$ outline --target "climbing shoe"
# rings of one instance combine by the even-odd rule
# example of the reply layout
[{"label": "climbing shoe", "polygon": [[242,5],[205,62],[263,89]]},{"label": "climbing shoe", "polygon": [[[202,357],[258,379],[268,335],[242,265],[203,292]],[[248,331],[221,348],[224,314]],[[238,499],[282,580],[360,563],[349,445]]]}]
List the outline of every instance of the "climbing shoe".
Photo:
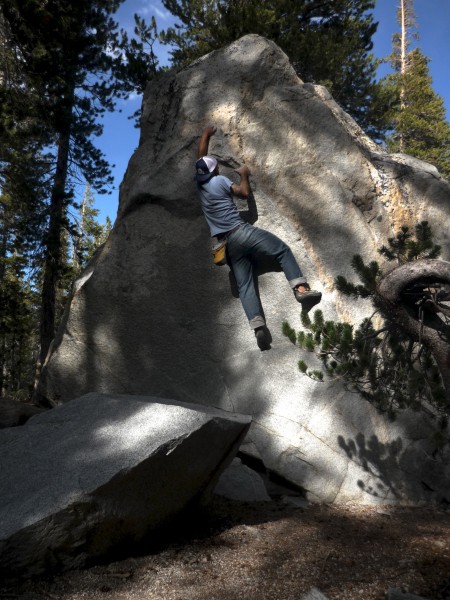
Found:
[{"label": "climbing shoe", "polygon": [[266,326],[262,326],[255,329],[255,335],[258,347],[262,351],[270,349],[270,340],[268,332]]},{"label": "climbing shoe", "polygon": [[[304,312],[308,312],[316,305],[320,302],[322,297],[322,293],[315,290],[311,290],[308,283],[298,285],[296,288],[293,288],[294,295],[296,299],[301,305]],[[303,288],[304,291],[300,291],[299,288]]]}]

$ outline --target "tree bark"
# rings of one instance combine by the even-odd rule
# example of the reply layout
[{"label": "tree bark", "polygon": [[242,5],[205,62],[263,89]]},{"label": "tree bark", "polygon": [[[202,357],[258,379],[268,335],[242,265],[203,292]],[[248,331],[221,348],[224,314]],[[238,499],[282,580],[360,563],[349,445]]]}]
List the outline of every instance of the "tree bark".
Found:
[{"label": "tree bark", "polygon": [[60,134],[58,145],[58,151],[56,168],[50,203],[50,214],[46,245],[46,251],[42,289],[41,306],[40,341],[40,351],[36,367],[34,402],[39,404],[41,400],[36,394],[36,390],[42,368],[46,358],[55,333],[55,321],[56,293],[61,267],[62,242],[61,237],[66,194],[66,186],[69,156],[70,138],[70,126],[66,131]]},{"label": "tree bark", "polygon": [[[0,285],[3,285],[6,271],[6,264],[5,260],[7,255],[7,235],[6,218],[3,224],[4,226],[3,231],[0,231],[1,240],[0,243]],[[6,331],[0,331],[0,342],[1,346],[0,361],[0,397],[3,396],[4,388],[4,384],[6,361],[5,357],[6,343]]]},{"label": "tree bark", "polygon": [[421,342],[432,352],[441,374],[446,393],[448,406],[450,406],[450,345],[447,337],[450,331],[450,327],[430,311],[425,310],[423,320],[419,320],[413,309],[406,304],[402,295],[405,289],[418,284],[423,285],[441,284],[450,285],[450,262],[430,259],[425,259],[403,265],[395,269],[383,278],[377,289],[374,300],[376,305],[389,315],[414,341]]}]

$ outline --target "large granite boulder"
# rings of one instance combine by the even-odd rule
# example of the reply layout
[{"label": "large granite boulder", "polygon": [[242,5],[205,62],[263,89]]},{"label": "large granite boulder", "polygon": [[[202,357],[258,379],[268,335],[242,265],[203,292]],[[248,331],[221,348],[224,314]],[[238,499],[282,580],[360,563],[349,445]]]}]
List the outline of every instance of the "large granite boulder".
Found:
[{"label": "large granite boulder", "polygon": [[201,403],[254,415],[245,450],[263,461],[266,467],[305,489],[309,499],[330,502],[424,502],[450,499],[448,453],[438,453],[430,440],[433,425],[413,414],[391,423],[355,395],[345,392],[340,384],[320,384],[301,376],[296,367],[300,352],[280,333],[283,319],[298,328],[300,311],[282,273],[261,272],[258,285],[272,339],[272,350],[260,353],[225,268],[212,265],[209,234],[201,212],[192,173],[201,129],[212,122],[219,128],[209,147],[224,174],[234,177],[233,169],[244,162],[251,167],[254,196],[244,216],[275,233],[290,244],[312,286],[322,290],[324,317],[357,321],[372,312],[368,303],[352,301],[336,292],[332,282],[338,274],[353,278],[350,261],[355,252],[367,259],[379,259],[377,249],[404,224],[411,226],[428,219],[444,252],[444,258],[449,259],[450,186],[431,165],[404,155],[390,155],[366,136],[323,87],[301,82],[284,54],[275,44],[252,34],[177,71],[168,73],[149,84],[144,98],[140,145],[131,159],[121,187],[120,204],[114,230],[76,284],[66,315],[45,367],[39,391],[52,403],[65,402],[89,390],[120,393],[147,393]]},{"label": "large granite boulder", "polygon": [[120,553],[136,551],[136,545],[144,541],[163,540],[165,527],[186,508],[197,502],[207,501],[224,469],[232,460],[250,424],[251,418],[206,407],[143,396],[100,395],[92,393],[33,418],[24,427],[0,430],[0,578],[17,575],[21,577],[88,565]]}]

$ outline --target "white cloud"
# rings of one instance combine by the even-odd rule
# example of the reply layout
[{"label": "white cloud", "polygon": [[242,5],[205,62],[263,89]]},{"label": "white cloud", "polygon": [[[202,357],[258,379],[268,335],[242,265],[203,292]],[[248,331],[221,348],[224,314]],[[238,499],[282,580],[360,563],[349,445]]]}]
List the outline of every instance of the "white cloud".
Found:
[{"label": "white cloud", "polygon": [[139,15],[143,17],[147,17],[155,15],[165,22],[171,19],[171,13],[163,9],[163,8],[160,2],[150,2],[147,0],[144,4],[139,7],[138,11]]},{"label": "white cloud", "polygon": [[127,97],[127,98],[122,99],[122,103],[125,104],[131,103],[132,102],[141,101],[142,99],[142,94],[134,91],[132,93],[131,91]]},{"label": "white cloud", "polygon": [[170,14],[168,11],[164,11],[160,9],[157,7],[155,7],[155,11],[157,16],[166,21],[170,19]]}]

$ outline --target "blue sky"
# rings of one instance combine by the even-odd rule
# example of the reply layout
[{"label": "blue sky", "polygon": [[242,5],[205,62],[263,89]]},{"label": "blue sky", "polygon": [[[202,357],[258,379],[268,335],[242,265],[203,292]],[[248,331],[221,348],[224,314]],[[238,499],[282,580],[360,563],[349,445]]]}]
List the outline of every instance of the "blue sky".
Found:
[{"label": "blue sky", "polygon": [[[429,66],[435,92],[444,98],[448,120],[450,120],[450,88],[448,64],[450,57],[450,0],[413,0],[417,19],[419,38],[418,45],[430,60]],[[103,222],[108,215],[114,222],[117,210],[119,186],[122,180],[129,160],[138,143],[139,132],[127,117],[140,106],[140,97],[132,97],[127,101],[121,101],[118,105],[116,111],[106,116],[104,120],[104,132],[101,138],[97,138],[97,144],[104,152],[108,161],[115,165],[113,172],[115,183],[110,195],[96,197],[96,206],[100,211],[99,219]],[[116,15],[120,26],[132,33],[134,22],[133,15],[137,13],[148,20],[154,15],[159,29],[164,29],[173,23],[173,18],[163,7],[159,0],[125,0]],[[376,56],[381,58],[390,53],[393,33],[399,30],[396,21],[396,8],[399,0],[377,0],[373,19],[379,23],[377,32],[373,38],[374,46],[373,51]],[[168,48],[157,46],[156,51],[161,65],[168,64]]]}]

